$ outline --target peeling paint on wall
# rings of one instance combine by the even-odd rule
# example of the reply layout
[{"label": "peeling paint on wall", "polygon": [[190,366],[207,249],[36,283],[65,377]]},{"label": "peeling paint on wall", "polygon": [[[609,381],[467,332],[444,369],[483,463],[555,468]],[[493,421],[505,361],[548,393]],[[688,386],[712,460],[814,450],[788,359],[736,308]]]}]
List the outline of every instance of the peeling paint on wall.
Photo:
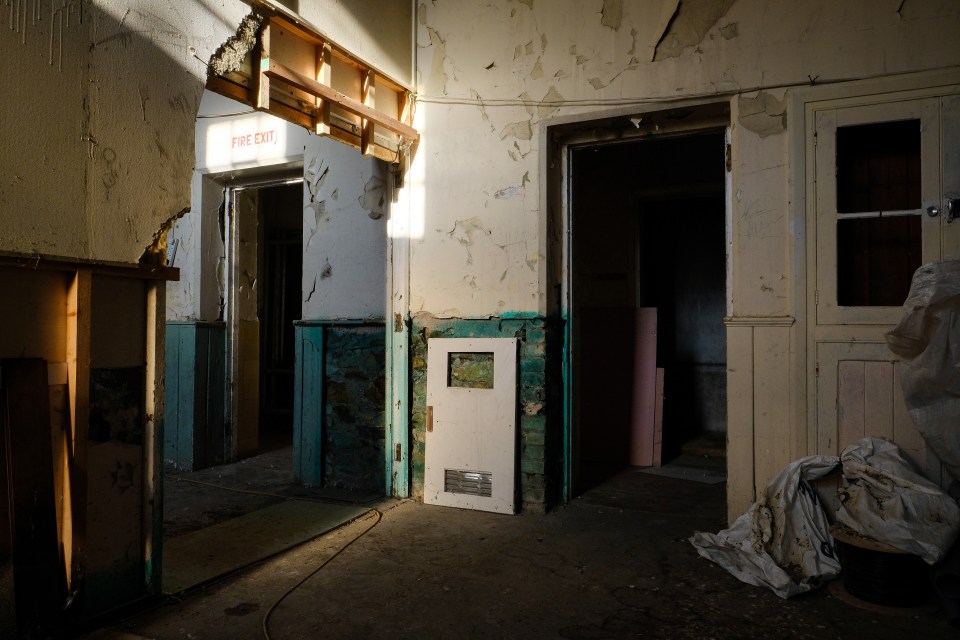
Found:
[{"label": "peeling paint on wall", "polygon": [[358,201],[361,207],[368,212],[368,216],[372,219],[376,220],[381,219],[385,215],[386,195],[386,184],[384,180],[378,176],[372,176],[364,185],[363,194],[359,196]]},{"label": "peeling paint on wall", "polygon": [[532,128],[530,119],[517,122],[510,123],[501,130],[500,135],[501,140],[511,137],[522,140],[531,140],[532,136]]},{"label": "peeling paint on wall", "polygon": [[787,122],[786,106],[783,101],[779,101],[772,94],[765,92],[761,92],[755,97],[738,96],[738,103],[740,118],[740,123],[744,128],[757,134],[761,137],[782,133],[786,130]]},{"label": "peeling paint on wall", "polygon": [[678,57],[689,47],[696,47],[702,43],[707,34],[729,10],[736,0],[680,0],[675,13],[667,26],[656,47],[654,61]]},{"label": "peeling paint on wall", "polygon": [[623,13],[623,0],[603,0],[601,24],[616,31],[620,29]]}]

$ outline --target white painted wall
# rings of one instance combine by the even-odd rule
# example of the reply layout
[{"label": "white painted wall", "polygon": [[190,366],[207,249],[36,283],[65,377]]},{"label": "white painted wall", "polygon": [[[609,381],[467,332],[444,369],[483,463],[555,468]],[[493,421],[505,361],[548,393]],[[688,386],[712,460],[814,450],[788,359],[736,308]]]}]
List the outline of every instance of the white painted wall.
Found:
[{"label": "white painted wall", "polygon": [[303,319],[382,319],[385,315],[387,292],[386,224],[391,198],[391,176],[383,163],[341,143],[325,138],[311,137],[305,151],[304,168],[304,218]]}]

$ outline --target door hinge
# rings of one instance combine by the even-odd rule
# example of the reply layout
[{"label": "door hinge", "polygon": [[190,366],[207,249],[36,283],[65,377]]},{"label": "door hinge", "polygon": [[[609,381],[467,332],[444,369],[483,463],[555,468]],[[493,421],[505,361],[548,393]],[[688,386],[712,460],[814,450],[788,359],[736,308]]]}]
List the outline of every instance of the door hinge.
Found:
[{"label": "door hinge", "polygon": [[428,405],[426,413],[426,432],[433,432],[433,409],[432,405]]},{"label": "door hinge", "polygon": [[732,171],[732,144],[727,142],[725,150],[725,166],[728,173]]},{"label": "door hinge", "polygon": [[819,304],[819,290],[815,290],[814,295],[815,300],[815,304]]},{"label": "door hinge", "polygon": [[402,461],[402,449],[400,444],[396,444],[395,447],[395,461],[398,462]]}]

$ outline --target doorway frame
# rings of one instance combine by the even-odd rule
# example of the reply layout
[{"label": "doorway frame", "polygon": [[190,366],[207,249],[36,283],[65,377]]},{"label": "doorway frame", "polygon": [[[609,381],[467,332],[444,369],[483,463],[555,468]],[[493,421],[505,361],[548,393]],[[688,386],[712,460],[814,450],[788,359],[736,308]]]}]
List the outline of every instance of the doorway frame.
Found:
[{"label": "doorway frame", "polygon": [[[657,103],[549,119],[540,123],[541,157],[541,210],[546,212],[541,224],[544,253],[548,256],[545,277],[546,290],[558,292],[556,299],[548,296],[546,313],[558,315],[563,321],[562,372],[562,408],[563,418],[561,503],[571,501],[579,462],[577,405],[574,400],[575,388],[576,355],[574,310],[576,293],[573,286],[574,262],[572,247],[573,221],[571,151],[577,147],[636,142],[646,139],[696,134],[701,132],[723,130],[727,146],[724,198],[727,259],[725,278],[725,299],[729,316],[732,298],[732,276],[735,258],[731,251],[732,237],[732,216],[730,147],[731,103],[728,97],[707,101],[681,101],[669,104]],[[679,113],[685,113],[684,117],[673,119]]]},{"label": "doorway frame", "polygon": [[[223,247],[224,253],[223,288],[224,293],[223,308],[223,319],[226,331],[225,357],[226,365],[226,387],[225,418],[228,428],[229,443],[225,448],[231,462],[238,460],[238,426],[235,418],[239,413],[238,389],[239,355],[238,351],[239,319],[235,312],[237,303],[237,288],[239,264],[239,251],[235,203],[237,193],[244,190],[303,183],[303,161],[276,166],[265,166],[244,171],[230,172],[228,177],[220,175],[204,175],[223,191],[224,225]],[[258,398],[260,381],[258,356]]]}]

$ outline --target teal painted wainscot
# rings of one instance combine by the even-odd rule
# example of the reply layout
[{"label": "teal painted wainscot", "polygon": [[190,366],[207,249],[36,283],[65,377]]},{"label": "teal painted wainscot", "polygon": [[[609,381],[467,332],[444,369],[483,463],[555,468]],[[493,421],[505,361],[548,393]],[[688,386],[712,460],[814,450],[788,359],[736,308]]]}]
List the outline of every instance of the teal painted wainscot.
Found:
[{"label": "teal painted wainscot", "polygon": [[225,413],[225,378],[226,328],[223,322],[168,322],[166,326],[166,407],[164,425],[164,463],[180,470],[191,471],[222,463],[226,460],[227,435]]},{"label": "teal painted wainscot", "polygon": [[335,487],[364,492],[382,492],[385,484],[384,450],[385,400],[385,329],[383,321],[312,320],[296,322],[296,361],[294,415],[294,477],[306,485]]},{"label": "teal painted wainscot", "polygon": [[[411,471],[412,495],[422,499],[424,482],[427,361],[427,346],[430,338],[492,338],[515,337],[519,341],[518,404],[519,423],[517,472],[519,476],[519,493],[523,511],[542,512],[559,503],[563,484],[562,377],[561,361],[563,336],[558,322],[543,317],[518,314],[494,318],[474,319],[441,319],[428,314],[418,314],[412,318],[411,353],[412,368]],[[483,361],[466,365],[468,375],[483,375]]]}]

